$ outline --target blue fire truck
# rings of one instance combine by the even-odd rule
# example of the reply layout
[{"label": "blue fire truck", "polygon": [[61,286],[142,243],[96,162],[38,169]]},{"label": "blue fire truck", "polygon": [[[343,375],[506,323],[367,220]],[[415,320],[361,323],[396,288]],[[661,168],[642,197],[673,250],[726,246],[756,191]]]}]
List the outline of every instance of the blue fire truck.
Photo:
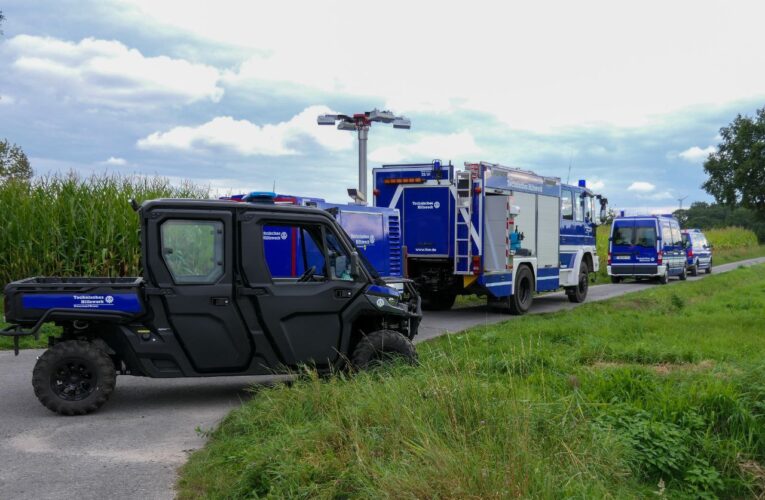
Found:
[{"label": "blue fire truck", "polygon": [[534,293],[564,288],[571,301],[580,302],[586,299],[589,274],[599,269],[595,243],[595,229],[605,217],[606,199],[590,191],[582,180],[577,186],[562,185],[559,178],[541,176],[529,171],[484,162],[466,163],[463,171],[455,171],[453,164],[434,163],[387,165],[373,169],[375,206],[399,209],[401,216],[402,239],[405,256],[405,275],[415,281],[423,298],[423,307],[431,309],[449,309],[459,294],[475,294],[486,296],[490,304],[507,306],[513,314],[523,314],[530,308]]}]

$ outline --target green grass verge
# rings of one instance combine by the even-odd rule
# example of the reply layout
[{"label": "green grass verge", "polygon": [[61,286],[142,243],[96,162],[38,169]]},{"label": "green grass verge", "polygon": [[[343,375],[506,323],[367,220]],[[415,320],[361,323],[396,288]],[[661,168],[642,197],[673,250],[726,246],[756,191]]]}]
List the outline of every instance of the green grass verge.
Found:
[{"label": "green grass verge", "polygon": [[210,436],[205,448],[193,454],[181,471],[178,488],[180,498],[242,498],[249,497],[332,498],[605,497],[628,498],[652,496],[655,491],[673,497],[751,497],[765,492],[765,333],[762,328],[765,305],[765,266],[754,266],[696,281],[655,288],[560,313],[530,316],[437,339],[418,346],[421,363],[418,367],[399,366],[351,377],[339,376],[324,380],[309,376],[290,387],[256,388],[252,399],[230,414]]}]

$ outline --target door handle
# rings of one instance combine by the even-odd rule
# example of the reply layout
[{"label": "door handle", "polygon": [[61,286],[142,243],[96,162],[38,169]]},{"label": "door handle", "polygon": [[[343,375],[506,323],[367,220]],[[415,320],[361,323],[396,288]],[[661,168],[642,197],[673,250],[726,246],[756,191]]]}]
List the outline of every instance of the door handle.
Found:
[{"label": "door handle", "polygon": [[353,293],[352,289],[343,288],[339,288],[334,290],[334,294],[335,298],[342,299],[348,299],[352,297]]},{"label": "door handle", "polygon": [[226,306],[230,304],[230,298],[228,297],[212,297],[211,300],[212,305],[217,306]]}]

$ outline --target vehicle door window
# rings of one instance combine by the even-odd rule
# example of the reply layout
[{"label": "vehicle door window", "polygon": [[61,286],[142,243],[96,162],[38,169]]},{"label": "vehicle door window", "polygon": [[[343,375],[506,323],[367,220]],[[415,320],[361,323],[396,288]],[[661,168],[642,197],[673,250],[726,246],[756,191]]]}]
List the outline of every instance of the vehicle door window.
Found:
[{"label": "vehicle door window", "polygon": [[264,256],[271,276],[276,282],[307,283],[330,280],[338,280],[353,281],[350,256],[341,243],[336,234],[323,224],[303,223],[299,224],[282,224],[276,225],[266,224],[263,229]]},{"label": "vehicle door window", "polygon": [[673,245],[673,237],[671,228],[669,222],[661,222],[663,246],[669,246]]},{"label": "vehicle door window", "polygon": [[572,192],[569,190],[565,189],[562,190],[561,205],[561,213],[562,219],[567,220],[573,220],[573,215]]},{"label": "vehicle door window", "polygon": [[614,228],[613,232],[612,241],[613,245],[622,246],[632,246],[633,235],[634,231],[632,226],[626,226],[621,224],[617,221]]},{"label": "vehicle door window", "polygon": [[593,221],[593,198],[588,195],[584,195],[582,201],[585,209],[584,216],[585,220],[589,221]]},{"label": "vehicle door window", "polygon": [[160,225],[162,257],[175,283],[182,284],[214,284],[224,275],[224,226],[222,221],[169,219]]},{"label": "vehicle door window", "polygon": [[584,219],[584,198],[580,195],[576,195],[574,199],[575,215],[575,220],[581,223]]},{"label": "vehicle door window", "polygon": [[326,232],[326,238],[329,260],[330,275],[332,279],[348,281],[354,281],[351,268],[351,261],[350,256],[340,242],[336,234],[328,230]]},{"label": "vehicle door window", "polygon": [[680,245],[682,241],[682,239],[680,231],[678,224],[673,222],[672,224],[671,222],[672,239],[673,245]]}]

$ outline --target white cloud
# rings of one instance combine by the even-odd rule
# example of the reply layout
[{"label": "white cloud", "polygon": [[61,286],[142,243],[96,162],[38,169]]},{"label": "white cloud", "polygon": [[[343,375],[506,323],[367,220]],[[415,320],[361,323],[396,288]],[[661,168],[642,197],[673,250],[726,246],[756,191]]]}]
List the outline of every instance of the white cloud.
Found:
[{"label": "white cloud", "polygon": [[[624,16],[621,8],[606,0],[549,3],[478,0],[470,3],[426,1],[390,0],[384,7],[340,2],[276,2],[266,10],[248,0],[219,0],[213,10],[203,2],[139,0],[123,0],[134,8],[122,9],[132,22],[153,23],[160,29],[169,27],[249,51],[252,57],[226,76],[226,85],[262,88],[263,81],[282,92],[319,92],[377,99],[389,104],[396,112],[475,110],[492,114],[512,127],[537,130],[600,123],[633,126],[647,125],[672,112],[699,105],[716,106],[765,95],[765,51],[760,50],[761,19],[765,16],[765,4],[756,2],[723,11],[712,1],[681,0],[669,3],[653,0]],[[480,26],[481,36],[433,36],[434,12],[438,12],[437,25],[442,32],[463,33],[466,26]],[[352,27],[365,26],[364,42],[357,42]],[[651,37],[645,37],[645,26],[651,26]]]},{"label": "white cloud", "polygon": [[631,184],[627,189],[628,191],[632,191],[640,193],[646,193],[650,192],[654,190],[656,186],[648,182],[640,181],[636,181]]},{"label": "white cloud", "polygon": [[605,182],[601,180],[594,180],[592,181],[588,181],[587,186],[587,187],[593,191],[597,192],[603,190],[605,186]]},{"label": "white cloud", "polygon": [[164,132],[155,132],[137,142],[137,146],[142,149],[170,149],[191,150],[197,148],[222,148],[243,155],[255,155],[278,156],[298,154],[297,144],[300,138],[309,137],[328,150],[336,151],[347,150],[353,147],[354,136],[350,133],[339,131],[332,127],[319,127],[316,122],[317,115],[325,113],[336,113],[327,107],[318,105],[309,107],[287,121],[274,124],[257,125],[247,120],[238,120],[229,116],[220,116],[198,126],[178,126]]},{"label": "white cloud", "polygon": [[127,161],[123,158],[111,156],[106,160],[102,162],[102,163],[106,165],[117,166],[123,166],[127,165]]},{"label": "white cloud", "polygon": [[6,42],[5,48],[14,58],[11,67],[24,75],[25,81],[40,84],[79,100],[121,107],[136,105],[149,105],[167,101],[186,103],[203,100],[218,101],[225,91],[218,84],[220,73],[216,68],[166,56],[147,57],[137,50],[128,47],[121,42],[87,38],[75,43],[55,38],[26,35],[19,35]]},{"label": "white cloud", "polygon": [[458,133],[448,134],[432,134],[423,137],[411,144],[399,144],[380,147],[371,152],[369,157],[372,162],[391,163],[404,160],[408,161],[432,160],[434,154],[439,155],[443,161],[454,160],[468,160],[472,157],[476,157],[483,152],[476,143],[471,133],[463,131]]},{"label": "white cloud", "polygon": [[703,149],[697,146],[694,146],[683,151],[678,154],[679,157],[687,161],[696,163],[704,160],[711,154],[716,152],[717,150],[715,146],[709,146]]},{"label": "white cloud", "polygon": [[0,95],[0,106],[5,105],[10,105],[15,103],[15,98],[9,95]]}]

